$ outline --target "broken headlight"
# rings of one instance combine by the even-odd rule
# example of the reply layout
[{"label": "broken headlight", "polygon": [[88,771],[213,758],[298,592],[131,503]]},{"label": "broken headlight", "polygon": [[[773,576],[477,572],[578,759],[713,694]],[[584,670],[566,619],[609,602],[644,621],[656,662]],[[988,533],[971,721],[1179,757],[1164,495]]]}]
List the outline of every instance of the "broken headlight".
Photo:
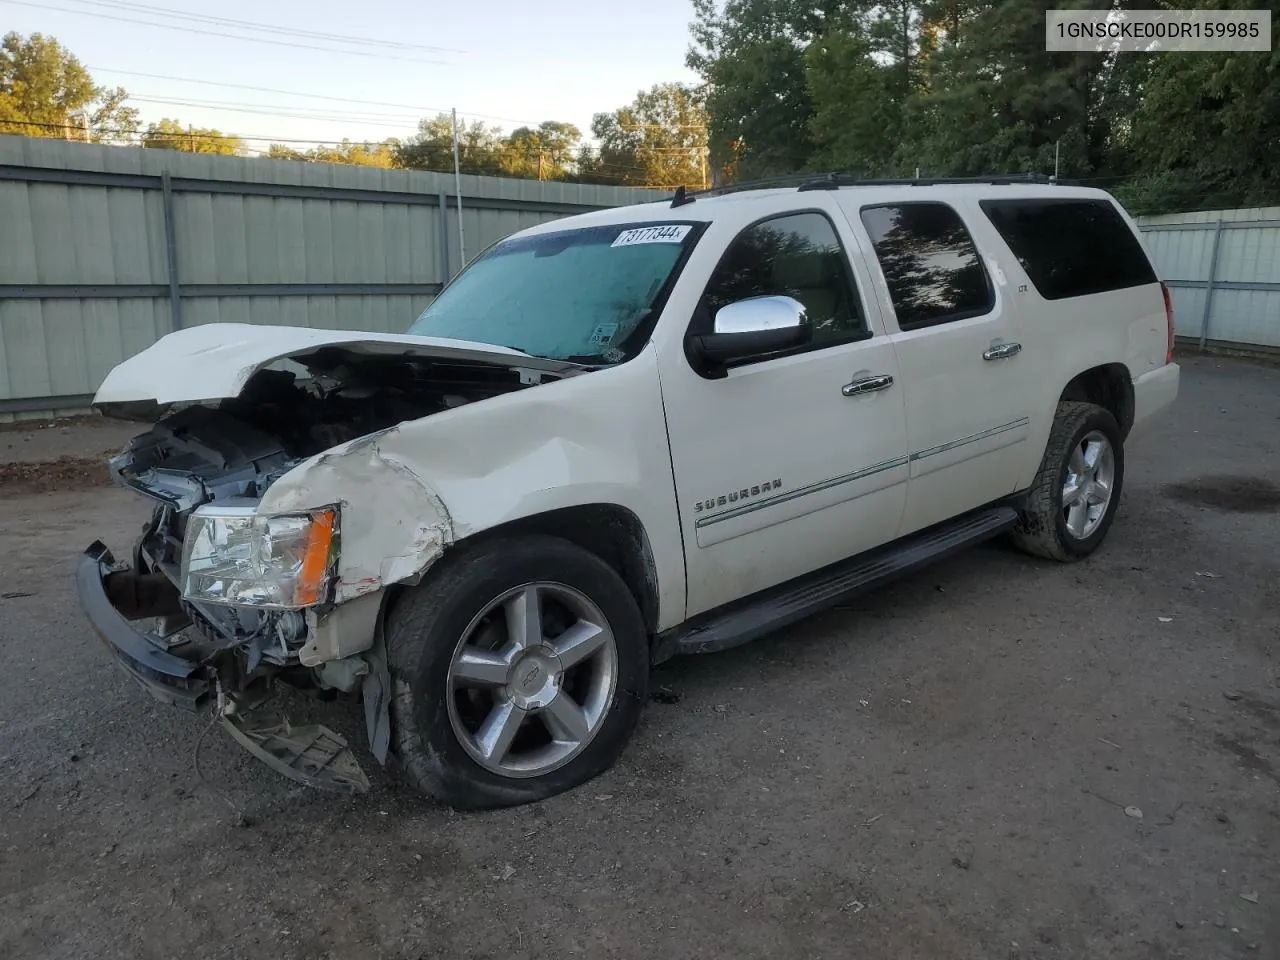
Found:
[{"label": "broken headlight", "polygon": [[338,542],[336,509],[323,509],[303,515],[266,517],[257,515],[253,506],[218,504],[199,507],[190,518],[183,545],[181,587],[184,598],[196,601],[274,609],[295,609],[319,604],[327,597],[334,575]]}]

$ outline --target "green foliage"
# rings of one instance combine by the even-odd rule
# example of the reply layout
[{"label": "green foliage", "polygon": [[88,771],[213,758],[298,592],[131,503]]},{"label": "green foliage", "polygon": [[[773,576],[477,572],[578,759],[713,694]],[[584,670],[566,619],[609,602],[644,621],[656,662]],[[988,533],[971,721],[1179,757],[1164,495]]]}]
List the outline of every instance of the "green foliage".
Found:
[{"label": "green foliage", "polygon": [[633,102],[610,113],[599,113],[593,118],[592,131],[599,142],[598,150],[584,149],[579,153],[577,179],[588,182],[658,186],[702,186],[707,175],[705,164],[707,130],[705,109],[694,92],[680,84],[660,84],[639,93]]},{"label": "green foliage", "polygon": [[[1280,202],[1280,52],[1160,55],[1047,53],[1044,48],[1047,9],[1097,7],[1095,0],[890,0],[876,4],[867,0],[695,0],[688,65],[706,81],[712,160],[742,177],[832,168],[863,176],[958,176],[1013,172],[1053,173],[1056,153],[1062,177],[1105,185],[1142,212]],[[1139,0],[1119,0],[1111,6],[1146,8]]]},{"label": "green foliage", "polygon": [[85,67],[53,38],[35,32],[26,38],[11,31],[0,42],[0,133],[113,143],[129,142],[137,123],[137,111],[125,105],[126,91],[97,86]]},{"label": "green foliage", "polygon": [[391,139],[378,143],[355,143],[345,139],[339,144],[334,146],[322,145],[303,151],[292,148],[285,144],[277,143],[271,144],[266,154],[267,158],[325,163],[344,164],[380,168],[392,168],[395,164],[395,150],[399,145],[398,141]]},{"label": "green foliage", "polygon": [[[550,180],[563,179],[569,175],[575,149],[582,133],[573,124],[547,120],[536,127],[521,127],[507,136],[498,128],[479,121],[459,121],[459,168],[462,173]],[[391,151],[394,165],[402,168],[448,172],[453,172],[453,120],[451,114],[441,113],[435,117],[421,120],[416,136],[402,142],[392,142]]]},{"label": "green foliage", "polygon": [[529,179],[550,180],[564,179],[569,175],[575,149],[582,137],[581,131],[573,124],[555,121],[545,121],[535,128],[521,127],[512,132],[500,145],[498,152],[499,171],[504,175]]},{"label": "green foliage", "polygon": [[176,120],[163,119],[156,123],[151,123],[141,135],[141,147],[153,149],[163,149],[193,153],[234,156],[246,154],[246,145],[238,138],[224,134],[218,129],[185,127]]},{"label": "green foliage", "polygon": [[[403,168],[444,172],[452,172],[454,168],[453,145],[453,120],[449,113],[440,113],[436,117],[423,119],[415,136],[398,144],[394,151],[395,165]],[[498,157],[501,143],[501,130],[479,121],[467,122],[459,121],[459,165],[463,173],[496,175],[500,170]]]}]

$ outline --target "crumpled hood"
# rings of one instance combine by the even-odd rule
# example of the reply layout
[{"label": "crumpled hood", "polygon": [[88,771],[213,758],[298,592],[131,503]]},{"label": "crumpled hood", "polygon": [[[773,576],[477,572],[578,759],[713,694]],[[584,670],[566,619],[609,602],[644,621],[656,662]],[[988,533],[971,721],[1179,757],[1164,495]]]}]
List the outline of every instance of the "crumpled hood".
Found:
[{"label": "crumpled hood", "polygon": [[138,354],[113,368],[97,391],[94,406],[153,404],[163,407],[175,403],[209,401],[238,396],[254,373],[278,359],[310,353],[323,347],[337,347],[357,353],[434,357],[495,364],[508,368],[561,375],[584,368],[571,362],[533,357],[507,348],[465,341],[400,334],[325,330],[299,327],[225,323],[196,326],[171,333]]}]

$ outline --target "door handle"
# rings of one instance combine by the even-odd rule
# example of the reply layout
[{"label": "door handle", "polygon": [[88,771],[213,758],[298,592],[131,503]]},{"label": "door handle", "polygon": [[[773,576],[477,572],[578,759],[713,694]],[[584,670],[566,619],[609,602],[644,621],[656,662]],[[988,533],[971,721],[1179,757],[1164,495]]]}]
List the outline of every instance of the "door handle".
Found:
[{"label": "door handle", "polygon": [[875,375],[850,382],[842,387],[842,394],[846,397],[851,397],[882,390],[889,388],[894,382],[893,377],[889,375]]},{"label": "door handle", "polygon": [[1021,344],[1013,342],[996,345],[983,352],[983,359],[989,361],[997,360],[1012,357],[1021,352]]}]

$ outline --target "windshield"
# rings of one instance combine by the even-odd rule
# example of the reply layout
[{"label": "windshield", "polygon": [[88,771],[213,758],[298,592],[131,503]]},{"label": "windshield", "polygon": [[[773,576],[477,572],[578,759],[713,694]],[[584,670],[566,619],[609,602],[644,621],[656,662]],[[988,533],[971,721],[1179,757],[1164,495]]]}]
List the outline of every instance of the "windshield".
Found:
[{"label": "windshield", "polygon": [[536,356],[586,363],[619,363],[640,345],[627,343],[639,329],[647,336],[646,323],[655,319],[686,249],[694,243],[699,232],[695,224],[687,223],[618,224],[514,238],[497,244],[472,263],[410,326],[410,334],[466,340],[510,347]]}]

